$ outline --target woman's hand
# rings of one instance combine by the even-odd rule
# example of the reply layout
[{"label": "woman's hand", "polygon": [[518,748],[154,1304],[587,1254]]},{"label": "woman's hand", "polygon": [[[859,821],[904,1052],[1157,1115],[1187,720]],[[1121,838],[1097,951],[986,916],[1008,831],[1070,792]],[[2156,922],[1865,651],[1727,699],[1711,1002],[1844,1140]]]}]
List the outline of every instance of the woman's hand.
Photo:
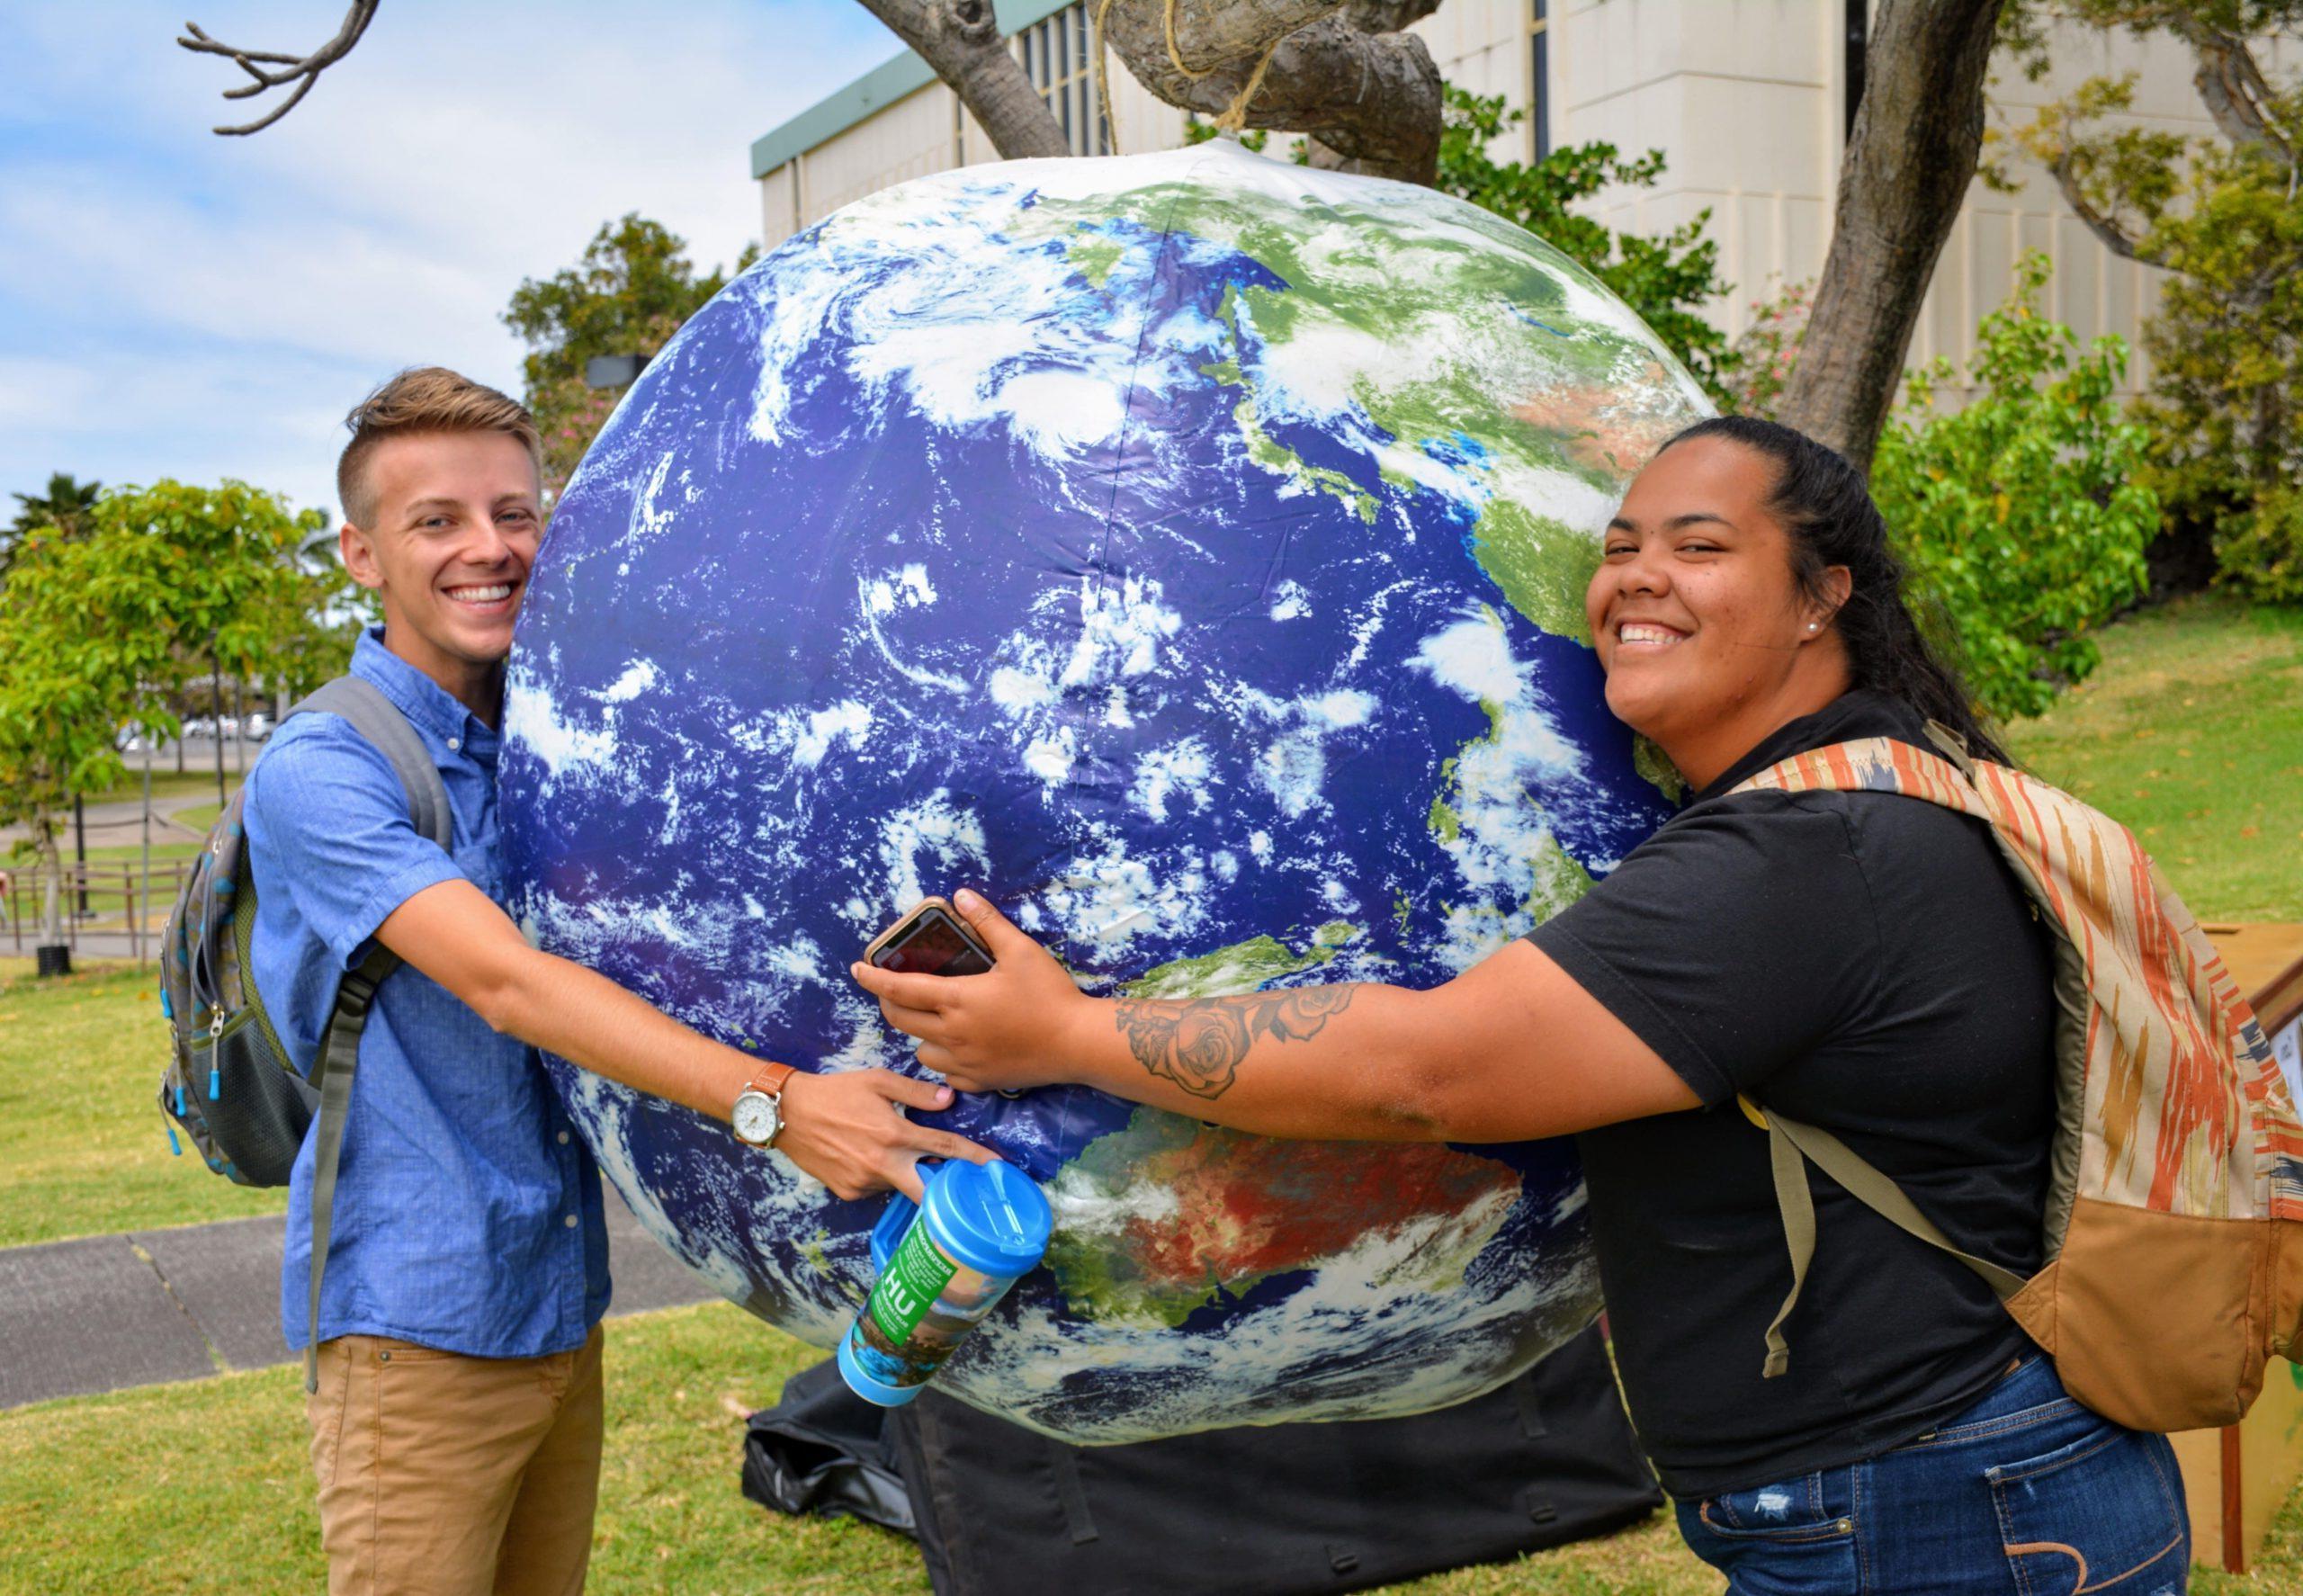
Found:
[{"label": "woman's hand", "polygon": [[950,1106],[953,1089],[876,1068],[830,1074],[794,1073],[784,1085],[780,1101],[784,1125],[775,1146],[842,1199],[855,1199],[893,1187],[916,1201],[924,1197],[924,1185],[914,1165],[919,1158],[957,1158],[982,1164],[994,1156],[986,1149],[952,1134],[914,1125],[903,1115],[907,1107],[934,1111]]},{"label": "woman's hand", "polygon": [[1055,959],[977,893],[961,891],[954,905],[994,957],[996,968],[985,974],[951,977],[886,972],[859,962],[852,969],[857,982],[880,1000],[883,1015],[892,1026],[919,1039],[919,1060],[962,1090],[1015,1089],[1080,1079],[1083,1060],[1071,1040],[1096,1004],[1077,987]]}]

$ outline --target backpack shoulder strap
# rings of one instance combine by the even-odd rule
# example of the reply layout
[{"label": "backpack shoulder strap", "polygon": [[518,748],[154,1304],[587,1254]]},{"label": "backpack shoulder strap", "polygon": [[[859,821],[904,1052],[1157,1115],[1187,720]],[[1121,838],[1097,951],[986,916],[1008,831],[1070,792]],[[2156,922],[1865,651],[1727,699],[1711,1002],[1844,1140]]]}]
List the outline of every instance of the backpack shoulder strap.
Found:
[{"label": "backpack shoulder strap", "polygon": [[1761,790],[1886,793],[1917,798],[1988,820],[1993,817],[1971,780],[1972,764],[1950,733],[1931,723],[1930,733],[1940,752],[1933,752],[1897,740],[1879,736],[1833,744],[1796,754],[1744,779],[1724,797]]},{"label": "backpack shoulder strap", "polygon": [[359,1045],[378,987],[403,962],[381,943],[375,943],[339,985],[331,1018],[324,1034],[318,1071],[320,1091],[310,1207],[310,1242],[305,1368],[307,1393],[317,1393],[318,1330],[322,1286],[329,1242],[343,1139],[357,1067]]},{"label": "backpack shoulder strap", "polygon": [[[341,981],[316,1065],[316,1082],[320,1089],[310,1208],[311,1229],[305,1368],[307,1392],[317,1392],[320,1302],[345,1130],[357,1068],[359,1045],[377,990],[403,961],[378,942]],[[372,684],[348,675],[325,684],[288,712],[338,714],[389,758],[406,792],[415,829],[446,851],[451,847],[450,813],[444,781],[420,738],[403,713]]]},{"label": "backpack shoulder strap", "polygon": [[[1762,1377],[1775,1377],[1788,1371],[1788,1344],[1782,1327],[1800,1297],[1815,1242],[1815,1220],[1805,1165],[1812,1161],[1868,1207],[1913,1237],[1959,1260],[1985,1281],[2003,1303],[2024,1287],[2023,1277],[1956,1247],[1893,1180],[1830,1133],[1763,1108],[1746,1095],[1737,1098],[1744,1115],[1769,1134],[1771,1170],[1792,1270],[1792,1287],[1768,1329]],[[1794,755],[1738,784],[1727,796],[1761,790],[1882,793],[1921,799],[1989,822],[1994,816],[1973,783],[1973,764],[1956,735],[1931,722],[1927,729],[1937,752],[1888,738],[1870,738],[1827,746]]]},{"label": "backpack shoulder strap", "polygon": [[344,719],[388,758],[406,791],[415,829],[445,850],[451,847],[450,813],[444,783],[421,739],[404,713],[370,681],[346,675],[322,686],[289,711],[289,716],[305,713],[334,713]]},{"label": "backpack shoulder strap", "polygon": [[1960,1260],[1989,1285],[2003,1304],[2027,1284],[2022,1276],[1956,1247],[1894,1181],[1829,1132],[1761,1108],[1747,1096],[1738,1096],[1743,1113],[1769,1134],[1771,1170],[1791,1263],[1793,1286],[1766,1331],[1767,1354],[1761,1377],[1775,1377],[1788,1371],[1788,1344],[1782,1328],[1800,1296],[1815,1242],[1815,1219],[1803,1161],[1815,1162],[1856,1199],[1914,1238]]}]

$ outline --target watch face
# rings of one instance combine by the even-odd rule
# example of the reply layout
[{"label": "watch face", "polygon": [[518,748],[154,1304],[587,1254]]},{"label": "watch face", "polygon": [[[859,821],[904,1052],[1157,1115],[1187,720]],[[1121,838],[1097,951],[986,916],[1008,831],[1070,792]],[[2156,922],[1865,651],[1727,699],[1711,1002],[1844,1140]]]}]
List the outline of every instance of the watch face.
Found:
[{"label": "watch face", "polygon": [[754,1144],[765,1144],[775,1135],[779,1127],[780,1118],[775,1100],[764,1093],[748,1090],[739,1096],[733,1108],[732,1127],[738,1138]]}]

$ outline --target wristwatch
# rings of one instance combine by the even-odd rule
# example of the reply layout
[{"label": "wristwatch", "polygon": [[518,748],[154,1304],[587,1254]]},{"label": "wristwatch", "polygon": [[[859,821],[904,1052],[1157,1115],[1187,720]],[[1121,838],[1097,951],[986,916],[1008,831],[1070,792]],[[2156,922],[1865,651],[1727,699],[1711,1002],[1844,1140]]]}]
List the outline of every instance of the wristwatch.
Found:
[{"label": "wristwatch", "polygon": [[785,1063],[764,1064],[736,1098],[731,1110],[731,1130],[738,1140],[748,1145],[763,1148],[772,1147],[784,1127],[781,1108],[781,1095],[796,1068]]}]

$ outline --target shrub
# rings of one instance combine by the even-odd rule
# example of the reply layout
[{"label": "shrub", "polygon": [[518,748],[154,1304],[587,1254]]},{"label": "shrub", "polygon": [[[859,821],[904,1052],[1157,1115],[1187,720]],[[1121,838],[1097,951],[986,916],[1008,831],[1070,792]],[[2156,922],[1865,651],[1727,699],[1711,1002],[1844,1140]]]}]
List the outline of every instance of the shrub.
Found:
[{"label": "shrub", "polygon": [[1784,286],[1771,300],[1752,301],[1752,320],[1732,344],[1724,380],[1727,408],[1740,414],[1773,418],[1777,401],[1788,387],[1796,366],[1812,309],[1814,283],[1804,282]]},{"label": "shrub", "polygon": [[2146,445],[2143,428],[2120,420],[2113,395],[2126,370],[2127,348],[2118,337],[2101,337],[2083,353],[2071,329],[2041,317],[2036,302],[2052,268],[2036,253],[2019,262],[2015,294],[1983,320],[1966,376],[1973,395],[1962,409],[1935,413],[1936,391],[1955,379],[1946,360],[1909,374],[1907,402],[1885,432],[1873,466],[1872,490],[1901,542],[1918,596],[1940,614],[1944,641],[1961,661],[1981,707],[2002,720],[2040,713],[2061,687],[2085,677],[2100,660],[2092,632],[2146,587],[2145,548],[2160,523],[2157,498],[2137,481]]},{"label": "shrub", "polygon": [[2259,603],[2303,604],[2303,489],[2290,485],[2273,489],[2249,509],[2224,518],[2214,545],[2221,579]]}]

